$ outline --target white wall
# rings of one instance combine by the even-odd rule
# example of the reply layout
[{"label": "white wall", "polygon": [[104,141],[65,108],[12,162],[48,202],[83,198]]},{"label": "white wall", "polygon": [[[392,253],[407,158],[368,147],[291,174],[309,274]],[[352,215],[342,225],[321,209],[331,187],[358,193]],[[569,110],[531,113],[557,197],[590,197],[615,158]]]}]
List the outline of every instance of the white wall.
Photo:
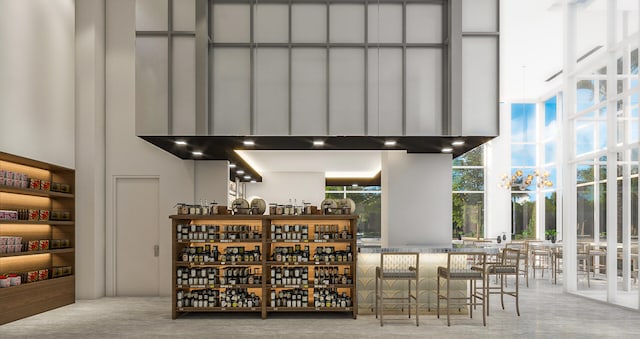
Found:
[{"label": "white wall", "polygon": [[227,205],[227,201],[229,185],[229,161],[225,160],[220,160],[216,161],[199,161],[195,162],[195,177],[194,188],[195,194],[192,201],[186,201],[187,204],[192,202],[199,203],[201,199],[205,199],[210,203],[214,201],[221,205]]},{"label": "white wall", "polygon": [[387,151],[382,154],[382,194],[381,199],[382,227],[382,247],[423,246],[450,246],[452,234],[452,195],[451,191],[452,169],[452,156],[448,154],[410,154],[400,151]]},{"label": "white wall", "polygon": [[170,276],[172,257],[170,253],[171,242],[170,222],[167,215],[175,214],[174,206],[176,202],[192,200],[194,196],[194,162],[182,160],[135,136],[135,0],[111,0],[106,2],[106,158],[106,270],[107,287],[106,294],[110,295],[113,264],[111,255],[115,246],[110,235],[114,227],[114,184],[116,176],[158,176],[160,180],[160,220],[165,222],[160,222],[160,290],[162,295],[170,296]]},{"label": "white wall", "polygon": [[302,204],[302,200],[309,202],[313,205],[319,206],[325,195],[325,178],[323,172],[266,172],[262,173],[263,181],[258,183],[250,183],[246,184],[246,196],[248,200],[256,196],[264,199],[266,203],[288,203],[290,198],[292,202],[296,199],[298,204]]},{"label": "white wall", "polygon": [[16,0],[1,0],[0,8],[0,150],[6,152],[75,169],[74,156],[74,17],[75,9],[73,0],[32,0],[28,1]]}]

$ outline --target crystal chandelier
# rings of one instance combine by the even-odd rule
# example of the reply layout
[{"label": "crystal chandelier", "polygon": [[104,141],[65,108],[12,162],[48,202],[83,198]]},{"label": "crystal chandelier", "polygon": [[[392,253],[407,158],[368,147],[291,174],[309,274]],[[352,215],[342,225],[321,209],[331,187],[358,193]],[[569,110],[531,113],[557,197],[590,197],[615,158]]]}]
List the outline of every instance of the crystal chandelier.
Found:
[{"label": "crystal chandelier", "polygon": [[535,186],[539,189],[547,187],[553,187],[553,182],[549,178],[550,174],[546,171],[542,173],[537,170],[535,170],[531,173],[525,175],[524,171],[520,169],[516,170],[514,175],[510,176],[504,173],[501,178],[501,182],[499,183],[499,187],[509,189],[518,189],[522,191],[527,190],[535,181]]}]

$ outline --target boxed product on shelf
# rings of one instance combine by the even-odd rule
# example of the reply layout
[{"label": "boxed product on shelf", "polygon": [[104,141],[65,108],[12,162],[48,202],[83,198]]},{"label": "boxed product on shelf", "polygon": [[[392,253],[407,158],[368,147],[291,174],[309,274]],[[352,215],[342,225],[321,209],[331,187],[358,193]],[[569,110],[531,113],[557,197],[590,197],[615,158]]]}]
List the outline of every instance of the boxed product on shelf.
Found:
[{"label": "boxed product on shelf", "polygon": [[49,248],[49,240],[45,240],[47,239],[43,240],[39,240],[39,250],[43,251],[44,250],[48,250]]},{"label": "boxed product on shelf", "polygon": [[18,220],[18,211],[14,210],[0,210],[0,220]]},{"label": "boxed product on shelf", "polygon": [[22,252],[22,237],[16,237],[10,236],[8,237],[0,237],[0,254],[13,253]]},{"label": "boxed product on shelf", "polygon": [[70,211],[58,210],[52,210],[50,214],[49,219],[55,221],[67,221],[71,220],[71,213]]},{"label": "boxed product on shelf", "polygon": [[4,170],[0,170],[0,184],[8,186],[12,186],[21,187],[23,181],[27,181],[28,179],[26,174],[22,173]]},{"label": "boxed product on shelf", "polygon": [[70,193],[70,185],[68,184],[61,183],[55,182],[51,182],[50,185],[50,190],[56,192],[66,193]]},{"label": "boxed product on shelf", "polygon": [[47,180],[41,180],[41,182],[40,189],[44,191],[50,191],[51,186],[51,182]]},{"label": "boxed product on shelf", "polygon": [[49,279],[49,270],[50,269],[46,268],[38,271],[38,280],[45,280]]},{"label": "boxed product on shelf", "polygon": [[28,242],[28,246],[27,247],[28,251],[38,251],[39,249],[39,240],[32,240]]},{"label": "boxed product on shelf", "polygon": [[0,275],[0,288],[6,288],[10,287],[10,281],[9,277],[4,275]]},{"label": "boxed product on shelf", "polygon": [[21,244],[22,238],[23,237],[13,236],[3,236],[1,237],[0,238],[0,244],[9,245],[17,245]]},{"label": "boxed product on shelf", "polygon": [[17,286],[21,284],[21,276],[17,274],[9,274],[8,277],[10,282],[10,286]]},{"label": "boxed product on shelf", "polygon": [[39,220],[39,216],[40,214],[39,210],[35,209],[29,209],[28,212],[28,220],[31,221],[37,221]]},{"label": "boxed product on shelf", "polygon": [[36,178],[29,178],[29,188],[34,189],[40,189],[41,184],[41,180]]},{"label": "boxed product on shelf", "polygon": [[70,246],[70,240],[68,239],[52,239],[51,241],[50,239],[49,247],[50,249],[54,249],[69,248]]},{"label": "boxed product on shelf", "polygon": [[14,253],[23,251],[22,250],[22,246],[21,241],[22,241],[22,237],[10,236],[4,236],[0,237],[0,254]]},{"label": "boxed product on shelf", "polygon": [[51,278],[56,278],[64,276],[71,275],[72,273],[72,267],[70,266],[55,266],[51,268]]},{"label": "boxed product on shelf", "polygon": [[49,210],[39,210],[39,220],[46,221],[50,220],[49,219],[49,217],[50,213]]},{"label": "boxed product on shelf", "polygon": [[40,272],[36,270],[34,271],[30,271],[26,273],[26,282],[29,283],[38,281],[39,273]]}]

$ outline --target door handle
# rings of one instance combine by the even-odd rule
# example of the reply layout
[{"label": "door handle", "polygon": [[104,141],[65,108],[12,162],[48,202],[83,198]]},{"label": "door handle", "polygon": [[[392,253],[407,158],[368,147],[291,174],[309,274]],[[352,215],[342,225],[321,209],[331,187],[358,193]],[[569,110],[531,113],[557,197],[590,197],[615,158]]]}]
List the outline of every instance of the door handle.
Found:
[{"label": "door handle", "polygon": [[159,245],[154,245],[154,255],[155,257],[159,257]]}]

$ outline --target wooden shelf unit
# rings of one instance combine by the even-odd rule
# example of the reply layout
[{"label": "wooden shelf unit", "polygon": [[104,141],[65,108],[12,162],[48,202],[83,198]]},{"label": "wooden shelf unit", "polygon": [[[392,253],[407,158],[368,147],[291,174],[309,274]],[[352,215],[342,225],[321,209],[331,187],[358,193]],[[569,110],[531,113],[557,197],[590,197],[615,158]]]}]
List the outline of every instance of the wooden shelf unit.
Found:
[{"label": "wooden shelf unit", "polygon": [[29,177],[52,182],[68,184],[71,188],[70,193],[57,192],[0,185],[0,210],[32,209],[53,211],[62,210],[70,212],[70,220],[0,220],[0,236],[13,236],[22,237],[22,243],[35,240],[69,239],[69,247],[35,251],[26,251],[10,253],[0,253],[0,274],[21,273],[48,268],[51,276],[51,268],[57,266],[72,266],[72,275],[28,283],[22,280],[21,285],[0,289],[0,325],[75,302],[75,210],[75,170],[6,153],[0,151],[0,170],[23,173]]},{"label": "wooden shelf unit", "polygon": [[[243,312],[260,313],[263,320],[271,312],[349,312],[355,320],[357,316],[356,264],[357,258],[356,232],[357,228],[357,215],[302,215],[298,216],[244,215],[171,215],[172,225],[172,269],[172,318],[191,312]],[[260,305],[252,307],[187,307],[183,305],[179,308],[177,294],[179,290],[183,293],[201,290],[225,291],[231,288],[244,288],[260,297]],[[177,272],[178,268],[189,269],[217,269],[221,277],[225,270],[244,266],[259,270],[261,274],[260,284],[221,284],[217,282],[213,284],[189,284],[185,282],[178,284]],[[178,239],[178,225],[219,225],[219,233],[224,233],[225,226],[246,225],[259,229],[260,239]],[[258,246],[261,254],[260,261],[224,261],[196,262],[183,261],[182,254],[184,249],[190,247],[217,246],[220,254],[228,247],[244,246],[246,250],[251,250]],[[308,307],[271,307],[271,291],[297,289],[307,291]],[[271,284],[271,268],[290,269],[297,266],[307,268],[308,284]],[[344,293],[350,298],[351,305],[347,307],[315,307],[314,289],[330,289]],[[348,269],[352,284],[314,284],[314,271],[329,267],[336,268],[343,275]],[[272,257],[276,247],[309,247],[310,258],[306,261],[274,261]],[[272,239],[272,226],[296,225],[308,225],[307,239]],[[338,225],[340,233],[346,230],[351,239],[313,239],[316,225]],[[314,260],[313,256],[318,247],[331,247],[335,250],[345,252],[349,249],[351,260],[336,261]]]}]

